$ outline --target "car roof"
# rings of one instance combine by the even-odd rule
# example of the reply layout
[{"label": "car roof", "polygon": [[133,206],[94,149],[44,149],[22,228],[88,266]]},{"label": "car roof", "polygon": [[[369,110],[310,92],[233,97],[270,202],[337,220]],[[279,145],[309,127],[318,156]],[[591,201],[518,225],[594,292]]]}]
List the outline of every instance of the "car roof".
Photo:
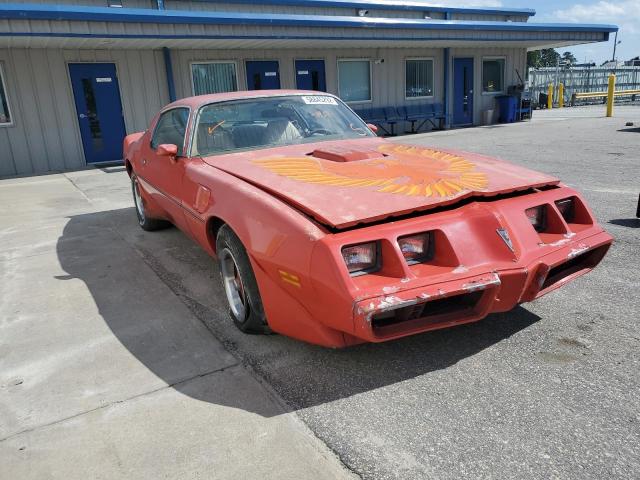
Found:
[{"label": "car roof", "polygon": [[293,95],[311,94],[316,95],[325,95],[332,96],[334,95],[324,92],[313,91],[307,90],[281,89],[276,90],[262,90],[240,91],[203,95],[188,97],[178,100],[167,105],[163,110],[181,106],[186,106],[195,110],[199,107],[207,104],[225,101],[245,99],[271,97]]}]

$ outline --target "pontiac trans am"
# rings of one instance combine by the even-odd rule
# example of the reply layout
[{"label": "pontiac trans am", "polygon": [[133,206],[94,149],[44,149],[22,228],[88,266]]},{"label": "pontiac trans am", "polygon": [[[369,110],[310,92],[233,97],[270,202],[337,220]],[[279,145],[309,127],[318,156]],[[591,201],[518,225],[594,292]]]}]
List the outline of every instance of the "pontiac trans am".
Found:
[{"label": "pontiac trans am", "polygon": [[136,215],[142,229],[155,230],[173,223],[217,260],[232,319],[242,332],[276,332],[319,345],[341,347],[364,342],[379,342],[431,330],[477,321],[494,312],[503,312],[537,298],[590,271],[602,260],[613,239],[599,226],[582,196],[555,178],[485,156],[457,151],[399,144],[375,136],[375,126],[366,124],[338,98],[327,93],[279,90],[229,93],[187,98],[168,105],[157,114],[147,131],[128,135],[124,142],[125,164],[131,180]]}]

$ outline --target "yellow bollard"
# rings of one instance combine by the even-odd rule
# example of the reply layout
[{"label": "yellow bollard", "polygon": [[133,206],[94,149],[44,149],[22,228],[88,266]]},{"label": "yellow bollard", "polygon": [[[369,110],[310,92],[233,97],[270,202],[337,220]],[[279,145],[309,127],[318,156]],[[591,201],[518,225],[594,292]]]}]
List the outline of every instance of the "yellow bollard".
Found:
[{"label": "yellow bollard", "polygon": [[548,87],[548,92],[547,107],[548,109],[552,109],[553,107],[553,96],[554,88],[553,84],[550,83]]},{"label": "yellow bollard", "polygon": [[615,86],[615,81],[616,77],[614,73],[609,76],[608,82],[607,103],[606,113],[606,117],[612,117],[613,113],[613,106]]},{"label": "yellow bollard", "polygon": [[563,83],[559,83],[558,88],[558,108],[563,108],[564,104],[564,87]]}]

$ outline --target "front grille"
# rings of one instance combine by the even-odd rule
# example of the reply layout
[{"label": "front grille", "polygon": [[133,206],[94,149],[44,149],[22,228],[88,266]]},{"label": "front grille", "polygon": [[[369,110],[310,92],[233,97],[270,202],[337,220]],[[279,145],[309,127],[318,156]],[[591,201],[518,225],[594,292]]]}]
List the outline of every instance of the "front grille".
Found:
[{"label": "front grille", "polygon": [[483,295],[483,291],[455,295],[379,313],[373,316],[371,321],[374,334],[381,336],[392,334],[405,329],[415,329],[460,319],[474,315],[476,306]]}]

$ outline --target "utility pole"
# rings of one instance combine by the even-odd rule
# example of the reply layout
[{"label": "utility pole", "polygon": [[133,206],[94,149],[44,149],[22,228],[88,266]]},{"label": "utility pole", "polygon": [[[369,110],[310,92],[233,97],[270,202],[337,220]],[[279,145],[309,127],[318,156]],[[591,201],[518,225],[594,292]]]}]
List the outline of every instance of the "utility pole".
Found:
[{"label": "utility pole", "polygon": [[615,33],[613,51],[613,56],[612,60],[615,64],[616,58],[616,48],[618,44],[622,42],[617,40],[618,32],[616,31]]}]

